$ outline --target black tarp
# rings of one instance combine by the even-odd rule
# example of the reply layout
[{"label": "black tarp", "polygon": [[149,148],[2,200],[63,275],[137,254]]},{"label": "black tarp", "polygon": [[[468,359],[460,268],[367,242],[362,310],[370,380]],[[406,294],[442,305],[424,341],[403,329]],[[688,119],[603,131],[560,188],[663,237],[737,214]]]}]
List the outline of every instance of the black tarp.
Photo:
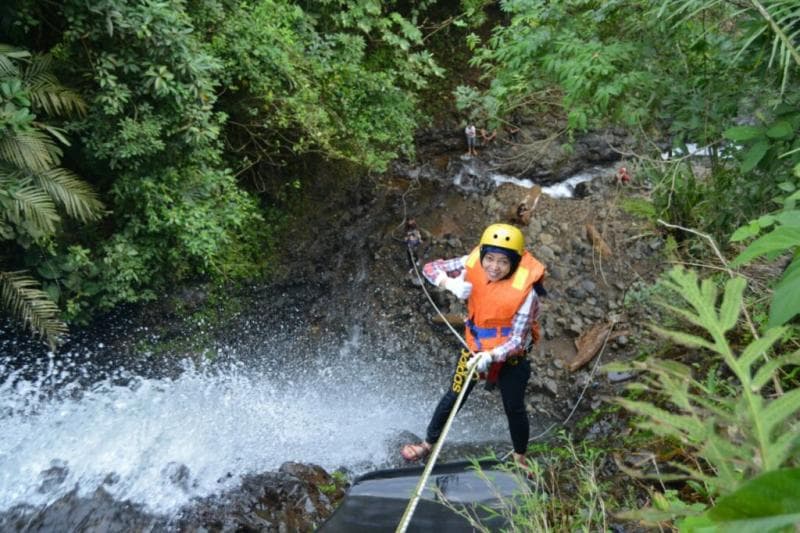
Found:
[{"label": "black tarp", "polygon": [[[481,462],[479,471],[475,469],[473,463],[464,461],[435,466],[423,492],[408,528],[408,532],[430,532],[443,533],[472,531],[468,521],[441,503],[442,496],[455,506],[468,510],[472,516],[478,516],[482,525],[497,531],[508,524],[502,516],[492,516],[491,510],[506,506],[521,489],[522,477],[497,469],[497,462]],[[423,471],[424,467],[414,467],[376,471],[355,479],[343,501],[331,517],[317,531],[325,533],[349,533],[395,531]]]}]

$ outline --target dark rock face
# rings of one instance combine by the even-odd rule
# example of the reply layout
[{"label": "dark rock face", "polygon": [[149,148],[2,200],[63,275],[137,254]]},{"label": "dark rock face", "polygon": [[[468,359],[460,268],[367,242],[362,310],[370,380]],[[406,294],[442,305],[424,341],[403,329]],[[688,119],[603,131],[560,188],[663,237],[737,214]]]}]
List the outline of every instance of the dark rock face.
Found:
[{"label": "dark rock face", "polygon": [[0,515],[0,531],[37,532],[52,532],[71,531],[121,533],[135,531],[164,531],[168,529],[166,519],[148,514],[139,506],[126,502],[117,501],[101,488],[88,497],[79,496],[76,488],[43,508],[37,508],[25,505],[17,506]]},{"label": "dark rock face", "polygon": [[[345,491],[320,466],[286,462],[278,471],[244,477],[240,486],[221,495],[197,500],[176,518],[150,514],[140,505],[118,501],[101,488],[88,496],[79,496],[76,488],[43,508],[24,505],[17,506],[0,515],[0,531],[37,532],[54,532],[71,531],[112,533],[172,531],[194,532],[207,531],[236,531],[289,532],[313,531],[331,514]],[[182,464],[173,468],[180,485],[181,480]]]},{"label": "dark rock face", "polygon": [[562,138],[553,138],[551,132],[532,124],[523,124],[518,132],[512,137],[505,131],[501,131],[495,140],[478,147],[478,157],[463,157],[466,144],[463,128],[444,128],[423,130],[416,135],[418,161],[412,164],[397,162],[393,165],[393,171],[396,176],[413,179],[437,179],[446,182],[456,175],[457,185],[468,191],[487,193],[491,182],[486,183],[485,176],[492,171],[522,179],[527,179],[541,185],[549,185],[563,180],[588,167],[608,165],[621,159],[620,149],[631,144],[631,139],[625,130],[613,129],[588,132],[571,143],[569,149],[564,148]]},{"label": "dark rock face", "polygon": [[177,521],[178,529],[182,531],[201,531],[205,530],[224,531],[313,531],[333,512],[335,503],[343,497],[344,491],[336,485],[333,478],[319,466],[296,463],[284,463],[277,472],[270,472],[247,477],[242,480],[241,486],[219,497],[214,497],[203,499]]}]

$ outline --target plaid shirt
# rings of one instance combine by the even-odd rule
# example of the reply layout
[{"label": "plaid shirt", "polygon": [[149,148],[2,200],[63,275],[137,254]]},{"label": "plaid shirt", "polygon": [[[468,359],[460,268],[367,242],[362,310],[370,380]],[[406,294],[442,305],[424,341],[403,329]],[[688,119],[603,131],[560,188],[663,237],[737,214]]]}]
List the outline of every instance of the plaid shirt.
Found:
[{"label": "plaid shirt", "polygon": [[[509,339],[504,343],[492,349],[493,360],[497,362],[505,361],[509,354],[520,351],[526,347],[530,338],[533,323],[538,320],[540,309],[540,303],[535,291],[531,289],[527,297],[515,314],[512,320],[512,330]],[[447,260],[441,259],[426,263],[423,268],[423,274],[430,283],[435,284],[437,278],[443,273],[451,277],[458,277],[465,271],[468,255]]]}]

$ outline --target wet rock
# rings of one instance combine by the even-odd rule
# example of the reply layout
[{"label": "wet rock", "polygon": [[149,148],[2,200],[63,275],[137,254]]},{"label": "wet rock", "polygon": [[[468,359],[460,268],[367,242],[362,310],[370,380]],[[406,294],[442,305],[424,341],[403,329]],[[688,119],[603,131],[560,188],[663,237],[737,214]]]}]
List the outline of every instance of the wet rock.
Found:
[{"label": "wet rock", "polygon": [[550,245],[554,242],[554,238],[551,234],[544,232],[538,234],[538,241],[544,245]]},{"label": "wet rock", "polygon": [[545,263],[551,262],[555,262],[556,258],[555,254],[551,248],[546,245],[541,245],[537,247],[536,246],[535,255]]},{"label": "wet rock", "polygon": [[190,510],[185,511],[178,520],[177,527],[182,531],[218,530],[225,531],[313,531],[333,512],[334,506],[344,495],[342,488],[338,487],[331,476],[319,466],[294,463],[286,463],[277,471],[244,477],[240,486],[222,495],[200,499]]},{"label": "wet rock", "polygon": [[175,462],[171,462],[166,465],[162,471],[162,475],[168,478],[173,485],[181,489],[185,492],[188,492],[190,488],[190,469],[185,465]]},{"label": "wet rock", "polygon": [[550,378],[543,379],[543,385],[544,389],[554,397],[558,395],[558,385],[554,379]]},{"label": "wet rock", "polygon": [[612,434],[615,430],[613,426],[608,422],[603,420],[591,426],[587,433],[586,438],[591,439],[602,438],[607,437]]},{"label": "wet rock", "polygon": [[564,269],[556,265],[552,265],[547,267],[547,273],[548,277],[554,279],[552,280],[560,281],[564,279]]},{"label": "wet rock", "polygon": [[39,508],[27,505],[16,506],[0,514],[0,531],[39,531],[43,532],[78,531],[90,533],[124,533],[132,531],[167,531],[166,519],[148,514],[141,506],[127,502],[120,502],[112,498],[102,487],[88,496],[79,496],[77,488],[45,506]]},{"label": "wet rock", "polygon": [[69,474],[69,470],[65,461],[53,460],[49,469],[44,470],[39,474],[42,480],[40,485],[37,490],[41,493],[46,493],[50,492],[54,489],[63,484]]},{"label": "wet rock", "polygon": [[574,189],[573,193],[576,198],[582,199],[587,197],[591,194],[591,190],[588,182],[581,182],[576,185]]},{"label": "wet rock", "polygon": [[636,375],[631,372],[616,372],[612,371],[607,374],[607,377],[610,383],[617,383],[625,381],[632,378]]},{"label": "wet rock", "polygon": [[583,371],[578,373],[574,376],[575,384],[579,387],[585,387],[590,381],[590,376],[588,372]]}]

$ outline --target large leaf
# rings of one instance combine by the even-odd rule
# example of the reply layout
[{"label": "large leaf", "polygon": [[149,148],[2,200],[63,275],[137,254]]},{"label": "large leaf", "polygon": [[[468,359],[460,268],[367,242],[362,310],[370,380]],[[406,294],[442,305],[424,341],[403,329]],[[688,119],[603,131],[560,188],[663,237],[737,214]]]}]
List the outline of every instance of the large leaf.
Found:
[{"label": "large leaf", "polygon": [[772,252],[784,250],[788,250],[800,244],[800,228],[792,227],[779,227],[756,240],[747,247],[740,255],[736,257],[732,263],[733,266],[740,266],[757,257]]},{"label": "large leaf", "polygon": [[795,268],[790,271],[787,271],[782,279],[775,288],[770,308],[768,327],[772,327],[785,324],[800,312],[800,268]]},{"label": "large leaf", "polygon": [[791,137],[793,133],[793,129],[792,124],[785,120],[781,120],[772,125],[767,131],[766,135],[771,138],[780,139]]},{"label": "large leaf", "polygon": [[750,147],[750,148],[745,155],[741,167],[741,172],[745,173],[751,171],[763,158],[770,146],[770,143],[766,140],[761,140]]},{"label": "large leaf", "polygon": [[680,531],[693,533],[708,532],[768,532],[800,524],[800,469],[795,468],[767,472],[745,483],[734,492],[719,499],[714,507],[701,516],[684,521],[680,526]]},{"label": "large leaf", "polygon": [[746,141],[762,137],[764,136],[765,132],[763,127],[745,125],[743,126],[735,126],[724,131],[723,136],[726,138],[737,142]]}]

